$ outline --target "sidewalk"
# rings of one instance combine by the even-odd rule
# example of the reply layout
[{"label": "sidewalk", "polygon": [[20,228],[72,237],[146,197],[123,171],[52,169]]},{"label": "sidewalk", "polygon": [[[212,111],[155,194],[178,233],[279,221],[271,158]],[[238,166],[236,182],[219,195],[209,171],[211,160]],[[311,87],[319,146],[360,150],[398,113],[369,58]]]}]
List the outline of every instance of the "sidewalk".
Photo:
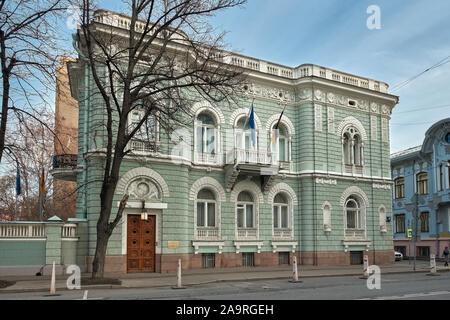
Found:
[{"label": "sidewalk", "polygon": [[[281,266],[279,267],[264,267],[242,268],[187,270],[182,272],[182,285],[187,287],[192,286],[217,282],[232,281],[245,281],[260,280],[291,279],[293,273],[292,266]],[[147,288],[169,288],[175,286],[177,282],[175,273],[162,274],[156,273],[140,273],[136,274],[114,275],[107,275],[106,278],[121,279],[121,285],[82,285],[82,290],[88,289]],[[0,299],[2,293],[41,292],[49,292],[50,288],[50,276],[35,277],[37,276],[17,277],[2,277],[0,280],[15,281],[15,284],[6,288],[0,289]],[[298,266],[299,278],[345,276],[363,276],[363,266],[331,266],[327,267],[305,266]],[[413,272],[413,264],[406,261],[402,261],[391,265],[380,266],[382,274],[389,274]],[[68,290],[66,283],[68,276],[56,276],[56,291]],[[418,261],[416,267],[416,272],[429,273],[430,269],[428,262]],[[438,272],[445,272],[450,270],[448,267],[438,266]],[[83,274],[82,278],[89,277],[89,274]]]}]

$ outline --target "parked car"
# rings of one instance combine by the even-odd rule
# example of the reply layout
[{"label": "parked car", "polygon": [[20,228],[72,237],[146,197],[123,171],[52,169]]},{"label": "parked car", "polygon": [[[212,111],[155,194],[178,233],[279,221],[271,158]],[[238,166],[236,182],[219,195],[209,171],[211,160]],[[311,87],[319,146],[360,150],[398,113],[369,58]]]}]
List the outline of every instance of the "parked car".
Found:
[{"label": "parked car", "polygon": [[403,254],[399,252],[395,251],[395,261],[402,261],[403,259]]}]

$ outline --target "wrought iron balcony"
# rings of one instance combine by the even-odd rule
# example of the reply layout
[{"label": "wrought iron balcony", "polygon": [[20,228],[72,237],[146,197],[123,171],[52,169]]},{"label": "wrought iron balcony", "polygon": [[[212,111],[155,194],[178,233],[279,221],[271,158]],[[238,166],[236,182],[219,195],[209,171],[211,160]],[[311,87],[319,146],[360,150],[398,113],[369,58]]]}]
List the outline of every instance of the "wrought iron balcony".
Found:
[{"label": "wrought iron balcony", "polygon": [[72,181],[72,182],[76,181],[76,175],[79,170],[77,163],[77,154],[62,154],[58,155],[53,155],[53,168],[51,172],[55,179],[60,180],[68,181]]}]

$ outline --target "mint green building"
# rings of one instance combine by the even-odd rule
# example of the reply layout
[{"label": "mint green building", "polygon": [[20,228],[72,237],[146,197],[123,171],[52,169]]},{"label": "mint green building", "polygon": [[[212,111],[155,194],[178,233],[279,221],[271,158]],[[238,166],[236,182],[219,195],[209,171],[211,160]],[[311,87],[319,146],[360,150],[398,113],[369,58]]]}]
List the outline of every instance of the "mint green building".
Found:
[{"label": "mint green building", "polygon": [[[341,265],[360,264],[364,255],[368,255],[371,264],[385,264],[394,262],[392,231],[392,185],[390,165],[389,121],[399,97],[389,94],[386,83],[310,64],[290,67],[232,53],[226,62],[246,68],[249,84],[242,88],[240,102],[232,109],[200,99],[192,105],[193,120],[190,126],[178,132],[184,136],[185,145],[173,142],[173,135],[166,135],[154,121],[151,125],[151,131],[145,140],[138,136],[129,144],[133,152],[124,159],[115,198],[115,211],[124,194],[131,195],[123,218],[110,239],[107,254],[106,272],[124,273],[140,271],[175,272],[179,258],[184,268],[190,269],[208,267],[272,266],[292,263],[293,255],[302,265]],[[72,96],[79,101],[79,134],[78,167],[70,169],[62,167],[52,170],[56,178],[78,182],[76,223],[86,227],[87,232],[79,237],[76,262],[89,271],[95,251],[96,225],[100,209],[100,194],[104,145],[101,126],[106,120],[101,98],[95,94],[94,83],[81,57],[68,66]],[[128,17],[104,10],[97,12],[96,24],[110,24],[119,29],[127,25]],[[254,143],[247,122],[253,100],[256,138]],[[273,129],[285,108],[276,141],[271,140]],[[139,111],[130,116],[130,124],[140,119]]]}]

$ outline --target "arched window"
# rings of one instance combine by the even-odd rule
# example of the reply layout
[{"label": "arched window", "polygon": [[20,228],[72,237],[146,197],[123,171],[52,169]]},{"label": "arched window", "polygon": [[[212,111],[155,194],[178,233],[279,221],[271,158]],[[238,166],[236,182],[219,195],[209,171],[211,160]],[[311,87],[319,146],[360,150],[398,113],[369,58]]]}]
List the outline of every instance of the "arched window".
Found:
[{"label": "arched window", "polygon": [[346,202],[345,204],[346,222],[346,228],[349,229],[355,229],[360,230],[364,229],[365,224],[364,223],[364,219],[363,212],[359,203],[357,199],[353,197],[349,197]]},{"label": "arched window", "polygon": [[401,199],[405,198],[405,181],[404,177],[400,177],[395,180],[395,199]]},{"label": "arched window", "polygon": [[427,172],[424,172],[417,174],[417,190],[418,194],[423,195],[427,195],[429,191],[428,190],[428,174]]},{"label": "arched window", "polygon": [[364,146],[363,141],[359,132],[355,127],[349,126],[344,132],[342,137],[343,155],[343,160],[345,165],[351,165],[362,166],[364,163],[364,159],[363,154]]},{"label": "arched window", "polygon": [[236,125],[235,132],[235,144],[236,148],[246,150],[258,150],[258,135],[255,130],[255,144],[253,145],[252,135],[252,131],[248,123],[248,118],[245,116],[239,119]]},{"label": "arched window", "polygon": [[289,205],[288,201],[285,196],[281,193],[279,193],[274,197],[273,214],[273,225],[274,229],[289,229],[290,227],[289,210]]},{"label": "arched window", "polygon": [[216,213],[216,208],[217,204],[216,199],[214,193],[207,189],[202,189],[197,196],[197,227],[203,228],[207,227],[212,228],[216,228],[216,222],[217,218]]},{"label": "arched window", "polygon": [[249,192],[243,191],[238,195],[237,208],[237,227],[239,228],[248,229],[255,228],[255,209],[254,200],[252,196]]},{"label": "arched window", "polygon": [[201,112],[196,119],[196,140],[195,144],[197,153],[216,154],[218,149],[217,136],[217,126],[215,122],[213,117],[207,112]]},{"label": "arched window", "polygon": [[[270,133],[270,137],[269,138],[271,142],[271,150],[273,153],[277,153],[279,162],[288,162],[290,161],[289,146],[289,142],[290,140],[287,131],[283,125],[280,125],[278,129],[275,129],[276,123],[272,128]],[[273,135],[274,131],[274,130],[278,130],[277,134]],[[276,138],[274,142],[273,137],[277,137]]]}]

